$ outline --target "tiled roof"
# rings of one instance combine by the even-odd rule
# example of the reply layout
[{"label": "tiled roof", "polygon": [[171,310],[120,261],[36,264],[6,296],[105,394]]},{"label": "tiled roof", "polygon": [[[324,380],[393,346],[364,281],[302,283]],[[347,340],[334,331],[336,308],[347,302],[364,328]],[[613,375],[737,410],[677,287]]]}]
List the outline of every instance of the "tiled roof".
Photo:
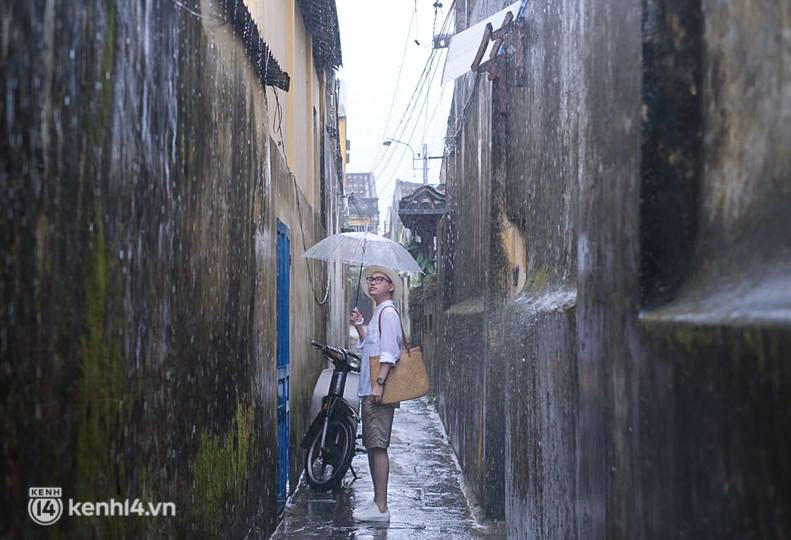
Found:
[{"label": "tiled roof", "polygon": [[337,69],[342,63],[340,37],[335,0],[297,0],[305,25],[313,40],[313,55],[317,66],[322,68]]},{"label": "tiled roof", "polygon": [[290,81],[289,74],[280,67],[268,47],[259,34],[258,28],[253,19],[243,0],[220,0],[220,7],[224,17],[232,26],[236,34],[244,43],[247,56],[257,74],[262,86],[275,86],[285,91],[289,91]]}]

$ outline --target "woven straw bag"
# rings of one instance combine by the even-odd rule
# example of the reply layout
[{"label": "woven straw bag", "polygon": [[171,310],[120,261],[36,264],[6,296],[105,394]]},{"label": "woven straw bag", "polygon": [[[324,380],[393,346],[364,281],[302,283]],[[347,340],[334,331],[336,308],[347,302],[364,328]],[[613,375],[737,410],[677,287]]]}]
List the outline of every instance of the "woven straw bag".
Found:
[{"label": "woven straw bag", "polygon": [[[391,404],[418,398],[426,394],[430,386],[427,372],[420,347],[409,348],[402,325],[402,336],[404,347],[400,354],[400,359],[389,371],[385,382],[382,403]],[[379,356],[370,356],[370,365],[371,384],[374,385],[379,371]],[[381,339],[381,316],[384,309],[391,306],[387,306],[380,312],[379,321],[379,335]]]}]

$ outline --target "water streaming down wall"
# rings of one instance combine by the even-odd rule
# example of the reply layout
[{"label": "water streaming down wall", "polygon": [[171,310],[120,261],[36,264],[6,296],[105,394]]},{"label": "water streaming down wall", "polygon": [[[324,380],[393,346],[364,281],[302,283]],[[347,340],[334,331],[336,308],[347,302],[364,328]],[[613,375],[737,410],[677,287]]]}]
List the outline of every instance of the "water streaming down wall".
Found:
[{"label": "water streaming down wall", "polygon": [[[260,78],[247,53],[251,49],[216,4],[148,0],[140,2],[42,0],[6,3],[2,6],[0,180],[3,208],[0,224],[3,245],[1,330],[3,518],[0,534],[37,528],[23,511],[28,486],[62,486],[65,499],[92,501],[132,498],[176,502],[177,516],[157,519],[64,518],[55,526],[64,533],[116,537],[266,534],[274,524],[277,456],[275,374],[275,191],[293,194],[280,211],[296,223],[293,179],[266,126],[268,106]],[[323,309],[301,299],[292,309],[301,317],[293,340],[302,343],[324,335]],[[300,193],[308,246],[324,230],[317,214]],[[305,358],[295,365],[295,395],[304,394],[315,369]],[[301,427],[303,406],[296,404],[297,428]]]},{"label": "water streaming down wall", "polygon": [[[441,415],[473,493],[487,516],[506,520],[510,538],[559,538],[782,537],[791,525],[790,410],[791,311],[788,294],[789,248],[791,86],[787,79],[789,8],[785,2],[529,2],[525,14],[524,55],[510,49],[504,75],[493,82],[470,73],[457,81],[449,125],[451,152],[447,161],[448,214],[438,228],[440,260],[436,286],[423,293],[439,327],[423,337]],[[466,27],[503,7],[504,1],[457,5],[456,21]]]}]

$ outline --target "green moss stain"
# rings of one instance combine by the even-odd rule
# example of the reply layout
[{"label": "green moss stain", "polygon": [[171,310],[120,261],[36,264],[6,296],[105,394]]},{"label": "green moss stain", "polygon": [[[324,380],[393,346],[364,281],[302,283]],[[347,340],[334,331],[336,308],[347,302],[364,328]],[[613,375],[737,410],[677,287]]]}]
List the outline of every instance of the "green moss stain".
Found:
[{"label": "green moss stain", "polygon": [[242,497],[249,471],[253,464],[249,457],[249,450],[253,444],[255,411],[252,405],[246,408],[238,404],[231,429],[222,441],[203,433],[200,446],[193,467],[198,500],[197,508],[201,516],[212,528],[218,526],[224,505],[240,501]]},{"label": "green moss stain", "polygon": [[[118,483],[125,480],[115,461],[118,450],[118,436],[122,399],[123,378],[120,345],[110,343],[107,330],[108,262],[104,229],[100,219],[96,219],[88,236],[89,248],[83,264],[84,303],[83,308],[83,334],[80,340],[81,360],[81,377],[78,390],[79,403],[78,466],[77,496],[86,501],[104,500],[116,494]],[[108,523],[109,532],[123,526],[119,519]],[[94,216],[102,216],[101,205],[97,204]]]},{"label": "green moss stain", "polygon": [[100,66],[96,81],[97,87],[100,88],[91,136],[93,144],[97,146],[103,144],[108,130],[112,107],[113,87],[111,80],[115,57],[115,43],[117,31],[116,11],[114,0],[105,0],[107,24]]},{"label": "green moss stain", "polygon": [[721,330],[716,327],[695,325],[683,323],[665,321],[651,313],[640,315],[639,322],[646,336],[663,341],[673,343],[679,347],[682,351],[691,352],[703,347],[708,347],[722,341]]},{"label": "green moss stain", "polygon": [[[98,202],[87,214],[84,225],[87,230],[88,249],[84,259],[82,276],[84,296],[82,312],[83,329],[80,341],[81,363],[81,377],[78,389],[79,406],[77,495],[84,500],[104,500],[114,495],[125,482],[123,471],[119,469],[123,460],[115,461],[119,453],[119,434],[123,401],[123,376],[120,344],[112,342],[107,327],[107,311],[109,263],[102,219],[103,209]],[[90,139],[97,147],[105,141],[111,114],[113,94],[109,76],[114,66],[117,17],[114,0],[104,0],[106,22],[100,66],[96,78],[98,96],[93,105],[92,121],[88,126]],[[124,520],[111,520],[114,524],[105,524],[112,533]]]},{"label": "green moss stain", "polygon": [[529,273],[526,277],[526,282],[524,286],[525,290],[538,292],[546,289],[550,282],[551,273],[549,267],[539,267]]},{"label": "green moss stain", "polygon": [[773,381],[778,375],[776,360],[782,356],[780,342],[774,334],[761,328],[734,328],[659,321],[649,317],[640,317],[640,324],[648,337],[676,345],[684,354],[697,355],[703,350],[728,344],[733,362],[737,364],[748,358],[751,368],[761,382]]},{"label": "green moss stain", "polygon": [[[108,354],[104,343],[105,329],[105,317],[107,286],[107,258],[103,227],[99,223],[87,261],[84,276],[84,334],[81,340],[82,370],[82,378],[79,391],[80,409],[79,453],[79,477],[88,479],[96,468],[96,461],[101,453],[101,447],[105,442],[104,434],[107,430],[106,419],[101,413],[106,403],[106,388],[103,382],[103,363]],[[91,490],[83,483],[80,495],[89,495]]]},{"label": "green moss stain", "polygon": [[710,333],[701,332],[697,327],[681,325],[674,328],[672,334],[675,342],[679,344],[687,351],[692,351],[699,347],[708,345],[712,342]]}]

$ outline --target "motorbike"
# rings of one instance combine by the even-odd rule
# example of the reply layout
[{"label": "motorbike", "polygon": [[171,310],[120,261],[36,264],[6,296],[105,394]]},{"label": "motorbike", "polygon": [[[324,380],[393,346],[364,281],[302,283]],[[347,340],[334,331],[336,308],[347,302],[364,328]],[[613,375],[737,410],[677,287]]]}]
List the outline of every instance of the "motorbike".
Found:
[{"label": "motorbike", "polygon": [[[357,451],[356,443],[357,435],[359,400],[357,389],[361,358],[357,355],[345,349],[332,347],[313,341],[311,345],[325,356],[335,367],[323,370],[314,389],[311,410],[312,423],[301,442],[301,447],[305,449],[304,468],[306,478],[309,486],[316,491],[328,491],[338,487],[351,466],[352,459]],[[352,473],[356,480],[357,476],[352,467]]]}]

